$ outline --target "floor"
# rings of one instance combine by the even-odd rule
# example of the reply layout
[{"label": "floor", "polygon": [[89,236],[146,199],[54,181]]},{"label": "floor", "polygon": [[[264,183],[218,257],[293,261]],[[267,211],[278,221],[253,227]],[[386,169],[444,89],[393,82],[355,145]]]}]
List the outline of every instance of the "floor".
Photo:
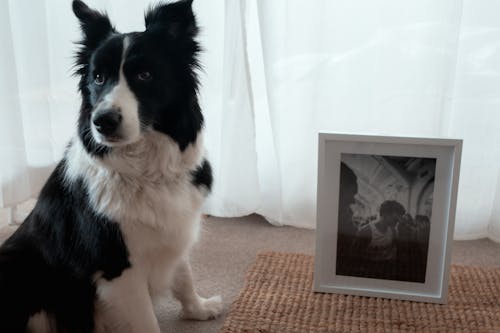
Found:
[{"label": "floor", "polygon": [[[220,294],[224,299],[226,315],[232,301],[236,298],[244,283],[244,278],[247,268],[254,260],[257,253],[263,251],[272,251],[295,252],[310,254],[314,253],[315,238],[314,231],[287,227],[273,227],[262,218],[256,215],[252,215],[243,218],[233,219],[210,218],[205,222],[201,238],[192,255],[192,265],[199,292],[205,296]],[[456,264],[490,266],[500,266],[500,244],[485,239],[473,241],[455,241],[453,247],[452,262]],[[170,300],[158,309],[160,321],[164,332],[187,333],[216,333],[223,326],[224,317],[208,322],[180,321],[178,316],[179,306]]]},{"label": "floor", "polygon": [[[253,261],[257,253],[263,251],[272,251],[295,252],[314,254],[314,231],[287,227],[273,227],[262,218],[256,215],[234,219],[208,218],[204,223],[201,237],[192,254],[192,264],[198,291],[202,296],[223,295],[226,315],[232,301],[236,298],[243,285],[245,273],[248,267]],[[166,300],[156,309],[163,332],[188,333],[214,333],[219,331],[223,324],[225,315],[215,320],[206,322],[188,321],[179,318],[180,305],[171,299]],[[500,244],[487,240],[477,240],[475,241],[455,241],[453,245],[452,263],[458,264],[488,266],[500,266]],[[0,241],[3,239],[0,231]]]}]

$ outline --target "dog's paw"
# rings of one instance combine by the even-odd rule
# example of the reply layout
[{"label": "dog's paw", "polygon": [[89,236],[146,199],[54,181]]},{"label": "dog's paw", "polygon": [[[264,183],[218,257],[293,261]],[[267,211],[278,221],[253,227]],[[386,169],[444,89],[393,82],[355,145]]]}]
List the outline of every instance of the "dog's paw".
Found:
[{"label": "dog's paw", "polygon": [[221,296],[214,296],[209,298],[200,298],[198,303],[188,306],[183,309],[183,316],[185,319],[204,320],[214,319],[221,314],[223,309],[223,305]]}]

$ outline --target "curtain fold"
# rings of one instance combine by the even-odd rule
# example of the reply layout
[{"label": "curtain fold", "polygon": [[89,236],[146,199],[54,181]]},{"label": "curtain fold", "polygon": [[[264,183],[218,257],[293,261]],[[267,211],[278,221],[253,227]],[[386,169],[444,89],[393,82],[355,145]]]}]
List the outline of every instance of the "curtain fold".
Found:
[{"label": "curtain fold", "polygon": [[[394,0],[318,0],[307,2],[295,0],[212,0],[194,2],[194,8],[202,29],[199,38],[203,46],[200,100],[206,119],[206,150],[214,168],[215,182],[213,194],[205,207],[207,213],[220,216],[239,216],[254,213],[261,214],[274,224],[315,228],[317,150],[317,131],[410,136],[455,137],[464,139],[455,239],[490,238],[500,242],[500,59],[500,3],[494,0],[416,0],[402,2]],[[3,49],[0,55],[0,146],[2,159],[0,205],[10,207],[36,194],[59,158],[74,130],[79,104],[75,77],[71,76],[74,42],[79,39],[78,24],[72,14],[69,2],[64,0],[40,0],[35,3],[11,0],[0,2],[0,36]],[[119,31],[143,30],[142,13],[150,1],[87,0],[89,5],[108,12]]]},{"label": "curtain fold", "polygon": [[[244,15],[246,11],[246,3],[238,1],[226,1],[224,8],[224,19],[226,29],[222,32],[224,36],[224,49],[222,73],[215,74],[224,76],[221,90],[222,102],[221,109],[207,112],[220,112],[220,124],[218,128],[218,142],[207,142],[210,151],[211,146],[217,146],[218,155],[209,155],[214,166],[215,174],[215,184],[208,210],[210,214],[221,216],[239,216],[254,213],[259,206],[259,188],[256,162],[254,114],[253,115],[251,84],[245,46],[246,36]],[[210,117],[207,121],[208,133],[210,130]]]},{"label": "curtain fold", "polygon": [[24,130],[20,108],[19,87],[14,50],[13,37],[9,12],[9,3],[4,1],[0,3],[0,39],[4,48],[0,61],[2,72],[0,76],[0,153],[4,162],[2,164],[0,178],[1,183],[0,192],[0,206],[6,206],[20,201],[26,198],[30,192],[30,188],[29,177],[27,177],[29,171],[25,153]]}]

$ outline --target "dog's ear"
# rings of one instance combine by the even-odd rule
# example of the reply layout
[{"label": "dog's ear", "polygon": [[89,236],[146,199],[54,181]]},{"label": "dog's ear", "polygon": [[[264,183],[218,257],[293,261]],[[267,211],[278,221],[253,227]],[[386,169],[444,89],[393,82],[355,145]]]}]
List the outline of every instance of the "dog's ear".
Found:
[{"label": "dog's ear", "polygon": [[90,46],[95,45],[107,37],[114,30],[107,15],[103,13],[99,12],[88,7],[83,1],[79,0],[74,0],[72,3],[72,8],[75,15],[79,19],[81,28],[84,35],[86,44]]},{"label": "dog's ear", "polygon": [[145,15],[145,20],[146,30],[152,29],[154,27],[164,28],[170,36],[175,39],[181,37],[194,37],[198,31],[194,14],[192,8],[192,4],[193,0],[181,0],[179,1],[165,4],[161,4],[151,7]]}]

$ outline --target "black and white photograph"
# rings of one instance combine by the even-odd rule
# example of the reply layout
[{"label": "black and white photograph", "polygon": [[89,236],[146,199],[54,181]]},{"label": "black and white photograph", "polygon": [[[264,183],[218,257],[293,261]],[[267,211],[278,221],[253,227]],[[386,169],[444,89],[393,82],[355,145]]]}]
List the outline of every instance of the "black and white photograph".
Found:
[{"label": "black and white photograph", "polygon": [[398,156],[387,156],[363,154],[350,154],[342,153],[341,157],[336,270],[336,275],[425,283],[434,190],[436,159]]}]

